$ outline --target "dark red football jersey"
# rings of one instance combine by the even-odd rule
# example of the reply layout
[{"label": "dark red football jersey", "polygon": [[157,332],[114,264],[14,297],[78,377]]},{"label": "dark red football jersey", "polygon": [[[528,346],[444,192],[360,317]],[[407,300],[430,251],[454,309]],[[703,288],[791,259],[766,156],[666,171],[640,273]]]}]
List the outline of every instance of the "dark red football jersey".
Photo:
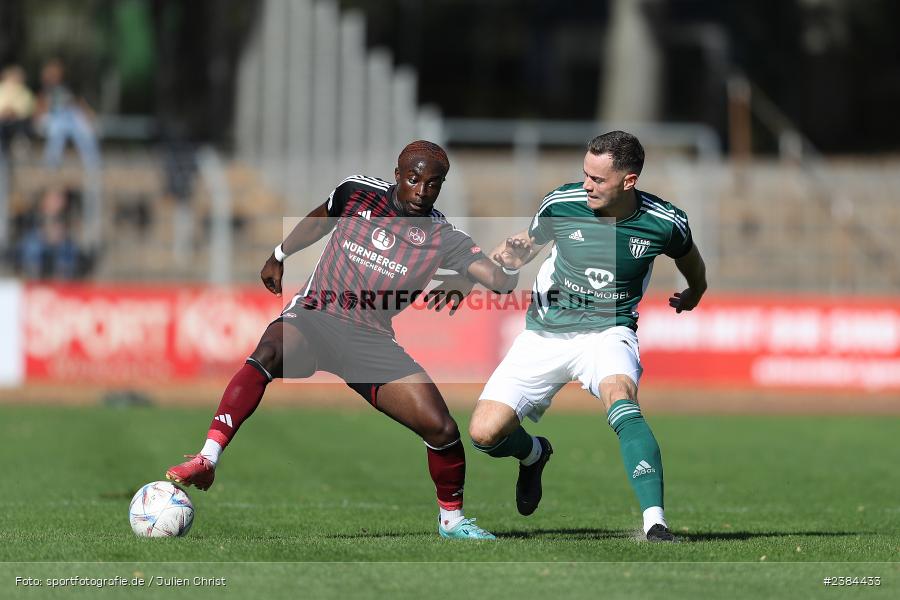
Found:
[{"label": "dark red football jersey", "polygon": [[485,256],[468,234],[453,227],[439,211],[433,210],[429,217],[407,217],[402,215],[391,200],[395,185],[379,179],[359,175],[346,178],[329,196],[327,205],[329,217],[337,218],[337,223],[328,242],[304,288],[296,295],[284,311],[297,313],[303,310],[320,310],[367,328],[393,334],[391,319],[421,294],[439,268],[464,273],[471,263]]}]

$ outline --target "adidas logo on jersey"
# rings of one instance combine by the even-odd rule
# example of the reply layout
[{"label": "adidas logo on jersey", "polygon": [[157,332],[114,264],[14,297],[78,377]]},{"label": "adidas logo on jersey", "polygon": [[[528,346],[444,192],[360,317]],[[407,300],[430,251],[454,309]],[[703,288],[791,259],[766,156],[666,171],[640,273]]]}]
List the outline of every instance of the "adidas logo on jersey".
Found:
[{"label": "adidas logo on jersey", "polygon": [[223,423],[232,428],[233,426],[232,418],[230,414],[215,415],[215,420]]},{"label": "adidas logo on jersey", "polygon": [[579,229],[574,232],[568,236],[570,240],[571,239],[577,241],[584,241],[584,238],[581,230]]},{"label": "adidas logo on jersey", "polygon": [[644,460],[641,460],[639,464],[636,467],[632,475],[633,479],[643,475],[656,472],[655,468],[654,468],[648,463]]},{"label": "adidas logo on jersey", "polygon": [[359,211],[358,210],[357,215],[367,220],[371,220],[371,210],[365,210],[363,211]]}]

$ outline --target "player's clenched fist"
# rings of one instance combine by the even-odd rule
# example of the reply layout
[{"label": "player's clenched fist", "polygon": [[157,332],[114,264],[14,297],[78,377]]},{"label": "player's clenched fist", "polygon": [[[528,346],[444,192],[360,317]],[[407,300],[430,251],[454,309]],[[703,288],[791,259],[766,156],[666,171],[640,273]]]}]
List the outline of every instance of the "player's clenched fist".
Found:
[{"label": "player's clenched fist", "polygon": [[284,265],[275,258],[273,253],[267,260],[261,271],[260,276],[266,288],[271,292],[277,296],[281,296],[282,290],[281,284],[284,270]]},{"label": "player's clenched fist", "polygon": [[702,294],[697,293],[689,287],[682,292],[675,292],[669,299],[669,303],[670,307],[675,308],[677,313],[684,311],[691,311],[698,305]]}]

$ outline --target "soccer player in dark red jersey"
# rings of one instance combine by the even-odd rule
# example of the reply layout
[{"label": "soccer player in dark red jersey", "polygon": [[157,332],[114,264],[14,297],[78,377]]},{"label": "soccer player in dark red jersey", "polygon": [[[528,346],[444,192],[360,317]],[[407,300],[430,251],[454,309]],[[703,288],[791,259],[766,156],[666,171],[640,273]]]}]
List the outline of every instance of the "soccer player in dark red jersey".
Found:
[{"label": "soccer player in dark red jersey", "polygon": [[253,353],[227,386],[200,453],[166,471],[168,479],[205,490],[213,483],[215,467],[221,453],[260,402],[268,383],[279,377],[303,378],[321,369],[336,374],[377,409],[415,432],[426,443],[429,471],[435,485],[440,512],[439,533],[448,538],[491,539],[495,537],[462,514],[465,458],[459,430],[434,382],[394,339],[391,318],[415,300],[440,267],[457,271],[490,289],[505,294],[515,289],[519,268],[530,249],[519,239],[509,239],[504,250],[489,259],[467,234],[454,228],[434,207],[450,164],[441,146],[423,140],[409,144],[399,155],[394,184],[364,175],[345,178],[324,202],[300,222],[266,262],[260,274],[264,284],[273,294],[282,295],[283,260],[334,231],[304,289],[295,296],[277,319],[269,325]]}]

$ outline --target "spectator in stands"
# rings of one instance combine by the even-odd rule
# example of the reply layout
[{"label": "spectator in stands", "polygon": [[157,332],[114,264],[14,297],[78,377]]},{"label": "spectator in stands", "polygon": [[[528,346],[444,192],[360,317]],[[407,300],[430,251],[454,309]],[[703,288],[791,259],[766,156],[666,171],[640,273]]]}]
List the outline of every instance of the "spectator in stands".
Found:
[{"label": "spectator in stands", "polygon": [[73,238],[71,216],[74,212],[74,192],[57,188],[51,188],[42,195],[23,236],[18,245],[17,262],[24,276],[33,279],[53,278],[71,280],[81,275],[82,253]]},{"label": "spectator in stands", "polygon": [[188,204],[193,194],[194,180],[198,168],[196,154],[196,148],[190,140],[185,123],[181,121],[169,121],[162,129],[162,138],[163,162],[165,181],[165,195],[176,202]]},{"label": "spectator in stands", "polygon": [[85,166],[89,168],[99,167],[100,155],[97,139],[92,122],[93,112],[88,104],[69,89],[64,80],[65,71],[61,61],[54,58],[45,63],[41,75],[42,86],[37,105],[36,120],[46,137],[44,160],[48,166],[57,167],[61,165],[66,142],[71,139],[76,147]]},{"label": "spectator in stands", "polygon": [[198,166],[195,146],[191,143],[186,125],[181,120],[171,120],[166,122],[162,131],[162,143],[165,186],[165,196],[169,204],[173,206],[173,257],[179,266],[185,265],[190,261],[192,253],[195,223],[194,209],[191,203]]},{"label": "spectator in stands", "polygon": [[31,119],[34,109],[34,96],[25,84],[25,75],[23,69],[17,65],[12,65],[5,67],[0,75],[0,156],[9,156],[12,142],[17,135],[21,134],[30,136],[31,128]]}]

